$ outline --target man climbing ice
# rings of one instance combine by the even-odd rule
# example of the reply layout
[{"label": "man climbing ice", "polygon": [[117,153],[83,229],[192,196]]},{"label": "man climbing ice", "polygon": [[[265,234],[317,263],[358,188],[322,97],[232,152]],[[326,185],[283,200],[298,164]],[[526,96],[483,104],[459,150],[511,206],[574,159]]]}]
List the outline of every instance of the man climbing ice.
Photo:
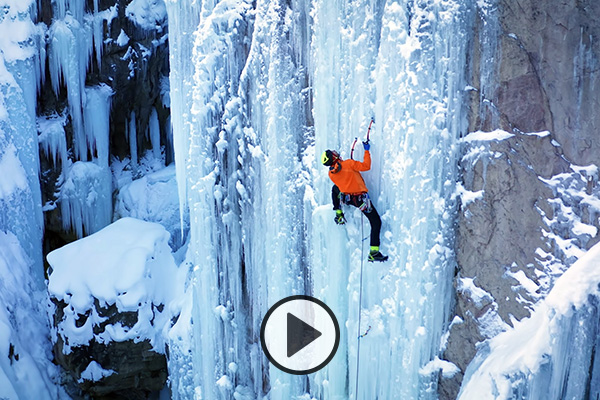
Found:
[{"label": "man climbing ice", "polygon": [[329,177],[334,184],[332,188],[332,194],[333,208],[337,214],[334,218],[336,224],[341,225],[345,224],[346,220],[340,207],[342,203],[359,208],[368,219],[371,225],[370,244],[370,251],[368,257],[368,261],[386,261],[389,257],[384,255],[379,251],[380,241],[381,219],[375,208],[370,200],[366,186],[362,177],[359,171],[367,171],[371,168],[370,145],[368,140],[362,143],[365,151],[363,163],[352,159],[346,160],[342,160],[338,152],[334,150],[326,150],[322,155],[322,164],[329,167]]}]

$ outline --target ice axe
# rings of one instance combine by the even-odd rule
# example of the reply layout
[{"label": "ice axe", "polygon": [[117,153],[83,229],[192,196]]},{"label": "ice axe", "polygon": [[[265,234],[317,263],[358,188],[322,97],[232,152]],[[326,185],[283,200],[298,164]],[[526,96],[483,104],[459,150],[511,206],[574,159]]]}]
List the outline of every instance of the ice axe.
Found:
[{"label": "ice axe", "polygon": [[[370,137],[370,133],[371,127],[374,121],[374,120],[372,117],[369,125],[366,137],[366,143],[369,143]],[[353,159],[353,154],[356,143],[358,139],[356,136],[355,138],[351,148],[351,159]]]}]

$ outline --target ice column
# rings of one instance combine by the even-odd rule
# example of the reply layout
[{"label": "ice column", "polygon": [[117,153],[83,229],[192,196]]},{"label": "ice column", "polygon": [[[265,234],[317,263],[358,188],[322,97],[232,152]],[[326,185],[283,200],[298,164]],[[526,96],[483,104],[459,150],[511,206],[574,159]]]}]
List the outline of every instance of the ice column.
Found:
[{"label": "ice column", "polygon": [[[191,224],[190,233],[189,261],[194,265],[192,317],[193,321],[192,366],[186,365],[185,357],[177,356],[180,367],[192,368],[194,379],[178,378],[176,392],[183,399],[190,390],[186,385],[193,384],[192,392],[201,393],[204,399],[229,399],[235,391],[239,395],[250,390],[249,355],[245,316],[248,311],[242,291],[244,267],[242,259],[241,229],[239,202],[241,189],[239,180],[238,141],[243,131],[238,93],[239,77],[245,63],[244,36],[247,32],[247,12],[250,6],[246,1],[220,2],[213,7],[207,4],[194,4],[201,9],[167,3],[170,20],[181,36],[173,41],[171,88],[176,159],[180,193],[187,193]],[[195,33],[193,49],[183,42],[191,40],[192,29]],[[177,367],[177,363],[171,363],[170,368]]]},{"label": "ice column", "polygon": [[[192,97],[192,83],[194,71],[194,64],[190,62],[194,43],[193,36],[200,21],[200,8],[196,0],[165,0],[168,15],[169,33],[169,54],[170,60],[169,95],[171,110],[170,122],[173,132],[172,136],[179,196],[181,219],[183,225],[184,213],[188,213],[187,202],[188,179],[186,173],[188,168],[190,128],[193,118],[191,113]],[[182,334],[174,337],[169,342],[170,349],[169,366],[172,393],[174,399],[185,399],[193,397],[195,388],[200,386],[199,366],[194,366],[191,354],[193,348],[189,329]]]},{"label": "ice column", "polygon": [[[269,367],[260,347],[258,335],[262,318],[268,306],[288,295],[306,292],[306,235],[302,227],[304,209],[303,186],[307,178],[301,166],[307,113],[303,88],[307,76],[298,70],[298,58],[290,41],[290,26],[298,21],[308,22],[305,3],[297,4],[301,11],[295,12],[284,2],[259,2],[251,13],[252,2],[239,0],[179,8],[168,2],[171,29],[184,35],[197,23],[191,70],[189,50],[175,36],[171,82],[171,93],[179,183],[185,186],[191,221],[190,260],[194,266],[193,344],[191,348],[193,356],[194,391],[207,399],[253,399],[269,393],[274,398],[291,398],[307,393],[307,378],[288,375]],[[177,377],[177,396],[183,396],[191,379]],[[193,82],[192,92],[177,82]],[[185,370],[184,357],[176,356]],[[305,38],[308,25],[303,25]]]},{"label": "ice column", "polygon": [[36,90],[39,70],[36,66],[39,53],[39,33],[32,21],[32,1],[6,3],[2,10],[3,16],[0,20],[0,166],[4,176],[0,191],[0,229],[14,233],[24,250],[34,261],[32,273],[36,275],[37,284],[43,285],[42,235],[43,231],[43,218],[41,204],[41,192],[39,182],[39,154],[35,124]]},{"label": "ice column", "polygon": [[[295,48],[292,37],[300,37],[306,28],[307,12],[302,4],[294,3],[291,8],[285,1],[258,2],[252,44],[247,65],[242,78],[246,90],[245,105],[251,127],[245,138],[252,156],[249,165],[243,165],[253,210],[246,204],[243,213],[244,240],[246,269],[251,275],[249,294],[253,312],[250,328],[254,335],[258,334],[261,320],[268,307],[283,298],[295,294],[310,294],[307,248],[307,233],[304,228],[307,221],[304,199],[310,178],[303,164],[304,148],[309,139],[306,127],[308,110],[304,91],[305,77],[300,63],[303,55],[300,48]],[[257,376],[259,367],[268,371],[271,398],[293,398],[308,392],[307,382],[304,377],[286,374],[267,363],[257,342],[253,346],[253,374]],[[255,380],[255,389],[260,395],[261,389]]]},{"label": "ice column", "polygon": [[[383,2],[360,1],[351,5],[344,1],[324,1],[314,1],[311,69],[314,107],[315,143],[314,153],[318,162],[321,152],[327,149],[337,149],[344,158],[350,158],[350,147],[355,137],[360,137],[353,158],[363,160],[362,141],[365,137],[370,118],[375,117],[375,94],[374,69],[377,56],[383,8]],[[317,163],[314,167],[313,176],[317,202],[324,205],[315,210],[310,228],[312,261],[311,272],[315,296],[326,302],[333,310],[340,322],[341,340],[338,352],[330,364],[312,377],[312,393],[326,399],[344,399],[353,398],[355,390],[358,301],[358,291],[361,261],[365,268],[364,278],[375,271],[365,261],[369,246],[368,238],[365,242],[362,237],[368,237],[369,223],[365,218],[361,227],[361,213],[354,208],[345,208],[348,222],[345,228],[334,225],[331,201],[331,183],[327,175],[327,169]],[[384,144],[373,130],[374,154],[383,151]],[[364,173],[364,177],[372,193],[377,193],[377,182],[371,178],[371,173]],[[362,364],[363,372],[375,368],[371,361]],[[376,393],[368,392],[367,398],[377,398]],[[363,333],[367,330],[369,321],[365,320]],[[363,289],[363,296],[367,289],[366,285]]]},{"label": "ice column", "polygon": [[[313,14],[315,26],[313,40],[314,102],[316,157],[326,148],[339,148],[345,158],[349,157],[349,148],[355,136],[364,137],[370,117],[375,116],[374,129],[371,133],[373,163],[371,172],[363,174],[375,205],[383,219],[382,250],[392,258],[380,266],[367,265],[363,283],[362,326],[357,328],[360,266],[366,256],[369,224],[352,208],[347,209],[350,221],[347,227],[349,246],[336,245],[325,249],[348,257],[348,354],[347,371],[339,370],[333,363],[314,379],[324,394],[332,391],[331,382],[338,382],[347,374],[349,380],[347,389],[349,398],[373,399],[437,398],[437,375],[430,376],[423,367],[440,353],[440,340],[448,319],[454,263],[451,230],[454,206],[451,196],[456,178],[456,144],[464,118],[459,104],[464,86],[465,46],[470,18],[469,9],[455,1],[388,2],[384,5],[367,1],[347,9],[344,2],[317,2]],[[327,179],[315,178],[318,200],[329,203],[330,185]],[[364,334],[370,327],[369,334],[361,339],[360,367],[358,390],[356,394],[357,333]],[[363,157],[360,142],[354,155],[359,161]],[[345,394],[338,387],[335,396],[342,399]],[[329,273],[335,274],[336,268],[328,264]],[[318,282],[315,278],[315,294]]]},{"label": "ice column", "polygon": [[92,161],[77,161],[64,170],[65,180],[61,188],[60,197],[61,214],[63,218],[63,226],[65,230],[73,229],[78,237],[98,231],[110,223],[112,216],[112,178],[108,160],[109,150],[109,122],[112,91],[106,84],[86,89],[86,103],[83,112],[85,116],[84,135],[83,139],[92,156]]},{"label": "ice column", "polygon": [[187,196],[186,172],[189,153],[189,140],[190,126],[193,120],[191,113],[192,97],[192,81],[194,73],[194,64],[190,62],[194,42],[193,37],[200,21],[200,7],[196,0],[165,0],[168,16],[169,32],[170,82],[171,123],[173,130],[173,143],[175,151],[175,161],[177,173],[180,207],[180,213],[186,212]]}]

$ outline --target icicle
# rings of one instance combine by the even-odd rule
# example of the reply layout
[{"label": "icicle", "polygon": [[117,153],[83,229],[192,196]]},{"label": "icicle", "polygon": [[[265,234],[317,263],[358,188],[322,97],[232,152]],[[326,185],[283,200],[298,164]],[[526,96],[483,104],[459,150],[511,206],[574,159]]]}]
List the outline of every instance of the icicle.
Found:
[{"label": "icicle", "polygon": [[157,160],[161,160],[160,132],[160,128],[157,111],[153,108],[149,121],[149,130],[150,140],[152,145],[153,157]]},{"label": "icicle", "polygon": [[112,202],[111,175],[109,170],[100,166],[95,163],[78,161],[71,166],[66,174],[65,181],[61,188],[60,195],[60,201],[63,227],[66,231],[73,230],[78,237],[96,232],[110,223],[112,214]]},{"label": "icicle", "polygon": [[63,170],[65,180],[60,192],[60,203],[64,229],[74,231],[78,237],[98,231],[111,222],[112,213],[112,181],[108,158],[109,154],[109,123],[112,89],[105,84],[85,89],[84,127],[84,135],[77,140],[82,140],[85,144],[84,148],[86,153],[88,149],[95,157],[94,162],[85,162],[79,161],[73,164],[67,171]]},{"label": "icicle", "polygon": [[78,21],[68,14],[63,20],[55,20],[49,31],[50,44],[49,55],[49,67],[52,84],[54,91],[58,95],[62,85],[67,86],[67,95],[73,127],[75,156],[79,159],[87,160],[87,143],[83,123],[82,107],[84,101],[85,76],[89,59],[88,43],[86,39],[87,34]]},{"label": "icicle", "polygon": [[47,25],[43,23],[39,23],[36,27],[37,29],[37,33],[35,38],[37,43],[38,50],[37,55],[34,60],[36,65],[37,89],[38,93],[40,92],[45,83],[46,79],[46,47],[45,38],[48,30]]},{"label": "icicle", "polygon": [[83,23],[84,12],[85,8],[85,1],[77,0],[52,0],[55,5],[54,10],[54,19],[64,19],[68,13],[72,15],[79,23]]},{"label": "icicle", "polygon": [[133,170],[137,169],[138,162],[137,143],[136,119],[135,113],[136,112],[132,112],[131,115],[128,127],[128,137],[130,148],[131,164]]},{"label": "icicle", "polygon": [[86,88],[86,101],[84,113],[86,138],[89,149],[93,152],[95,150],[99,165],[105,168],[109,168],[109,138],[110,128],[109,124],[111,104],[112,89],[104,84],[91,88]]},{"label": "icicle", "polygon": [[38,119],[38,129],[40,133],[38,140],[47,159],[52,159],[53,165],[58,165],[57,161],[60,161],[60,165],[64,168],[67,164],[68,153],[67,152],[66,138],[64,129],[65,119],[60,117],[50,118],[42,117]]},{"label": "icicle", "polygon": [[195,69],[193,64],[189,62],[192,55],[192,37],[200,21],[200,4],[195,0],[166,0],[165,4],[167,9],[169,25],[169,56],[171,68],[169,77],[170,87],[171,119],[173,136],[172,136],[180,202],[181,222],[183,227],[184,214],[187,210],[187,179],[186,175],[190,127],[190,112],[193,95],[191,82]]},{"label": "icicle", "polygon": [[92,17],[93,40],[96,58],[97,65],[99,70],[101,69],[101,65],[102,59],[104,38],[103,33],[103,27],[104,17],[103,13],[99,13],[99,0],[94,0],[94,13]]}]

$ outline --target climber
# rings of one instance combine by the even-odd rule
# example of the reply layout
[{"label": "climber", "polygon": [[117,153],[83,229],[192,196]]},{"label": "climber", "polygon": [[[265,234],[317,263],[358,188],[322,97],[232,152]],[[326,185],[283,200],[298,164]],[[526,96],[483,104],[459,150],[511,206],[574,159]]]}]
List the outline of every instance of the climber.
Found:
[{"label": "climber", "polygon": [[359,171],[367,171],[371,168],[370,145],[368,140],[363,143],[364,151],[364,160],[361,162],[351,159],[343,161],[338,152],[334,150],[327,150],[322,153],[322,164],[329,167],[329,177],[334,184],[332,188],[332,194],[333,208],[336,213],[334,220],[338,225],[343,225],[346,221],[344,214],[340,207],[342,203],[359,208],[368,219],[371,225],[370,244],[370,251],[368,257],[368,261],[386,261],[389,257],[384,255],[379,251],[380,239],[381,219],[370,199],[368,194],[368,190]]}]

